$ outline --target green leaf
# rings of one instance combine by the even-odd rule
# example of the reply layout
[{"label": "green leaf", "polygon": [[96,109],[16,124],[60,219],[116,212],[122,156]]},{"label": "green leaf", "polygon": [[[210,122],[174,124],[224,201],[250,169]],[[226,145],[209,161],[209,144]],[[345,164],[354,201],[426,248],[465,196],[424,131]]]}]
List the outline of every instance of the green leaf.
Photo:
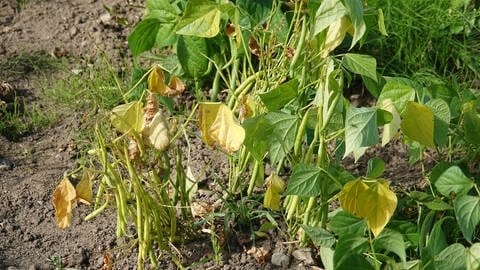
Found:
[{"label": "green leaf", "polygon": [[285,193],[287,195],[296,195],[310,197],[314,197],[320,195],[321,185],[321,180],[325,181],[325,177],[324,177],[321,169],[301,163],[293,168],[293,171],[288,183],[287,189]]},{"label": "green leaf", "polygon": [[393,119],[393,115],[391,112],[378,108],[377,109],[377,126],[382,126],[391,123]]},{"label": "green leaf", "polygon": [[385,163],[381,158],[375,157],[368,160],[367,171],[366,176],[369,178],[376,178],[380,177],[383,173],[385,168]]},{"label": "green leaf", "polygon": [[393,103],[397,111],[401,114],[402,116],[406,108],[407,101],[413,101],[415,97],[415,92],[414,88],[399,81],[389,80],[384,86],[378,98],[377,102],[377,106],[387,99],[390,99]]},{"label": "green leaf", "polygon": [[424,145],[420,143],[415,141],[411,141],[409,145],[408,153],[409,155],[409,160],[408,162],[409,166],[413,166],[413,165],[421,160],[422,160],[424,151],[425,151],[425,147]]},{"label": "green leaf", "polygon": [[[361,254],[369,249],[368,239],[359,236],[351,235],[345,235],[340,238],[336,246],[334,253],[334,269],[368,269],[373,267],[367,262],[366,264],[360,259],[364,256]],[[359,255],[361,257],[353,256],[355,255]],[[371,267],[365,267],[369,265]]]},{"label": "green leaf", "polygon": [[269,154],[271,165],[275,166],[281,159],[285,157],[288,152],[293,148],[295,142],[295,138],[298,127],[300,121],[297,116],[282,112],[270,112],[265,116],[268,124],[273,127],[273,133],[269,138]]},{"label": "green leaf", "polygon": [[388,34],[385,27],[384,16],[383,11],[380,7],[377,11],[378,17],[378,24],[379,32],[384,36],[388,36]]},{"label": "green leaf", "polygon": [[237,0],[236,3],[242,10],[242,15],[247,16],[253,24],[252,26],[263,24],[267,20],[271,13],[273,2],[273,0]]},{"label": "green leaf", "polygon": [[449,204],[443,201],[439,198],[435,198],[434,200],[425,202],[424,205],[428,208],[435,211],[444,211],[453,209],[453,207]]},{"label": "green leaf", "polygon": [[464,246],[458,243],[450,245],[446,248],[439,254],[435,258],[435,269],[461,270],[466,269],[466,251]]},{"label": "green leaf", "polygon": [[391,139],[395,137],[399,130],[401,126],[401,119],[399,114],[394,104],[391,99],[385,99],[378,103],[377,101],[377,107],[382,110],[389,111],[392,116],[392,120],[388,123],[384,125],[384,127],[382,137],[382,146],[385,146]]},{"label": "green leaf", "polygon": [[176,26],[172,23],[164,23],[166,24],[162,24],[157,33],[154,46],[156,48],[161,48],[172,45],[177,41],[177,37],[174,31],[174,26]]},{"label": "green leaf", "polygon": [[363,1],[357,0],[344,0],[344,3],[351,21],[354,27],[354,33],[350,49],[352,49],[356,43],[360,40],[366,31],[366,27],[363,16]]},{"label": "green leaf", "polygon": [[131,132],[141,132],[143,124],[144,119],[143,114],[143,105],[140,101],[136,101],[125,104],[120,105],[114,108],[111,113],[110,120],[113,126],[117,129],[124,134],[127,134]]},{"label": "green leaf", "polygon": [[448,216],[441,219],[436,222],[435,223],[432,229],[428,238],[427,247],[430,251],[430,253],[434,256],[438,254],[448,246],[448,245],[445,234],[442,228],[443,223],[447,219],[453,219],[452,217]]},{"label": "green leaf", "polygon": [[404,262],[406,262],[406,254],[405,249],[406,249],[404,241],[402,236],[399,232],[389,229],[384,229],[378,237],[374,239],[374,245],[375,251],[385,250],[393,253],[399,256],[400,259]]},{"label": "green leaf", "polygon": [[334,250],[333,250],[330,248],[321,246],[320,249],[320,254],[321,260],[325,270],[334,270],[334,264],[333,260]]},{"label": "green leaf", "polygon": [[376,109],[374,108],[360,108],[350,107],[346,113],[345,136],[345,148],[346,146],[344,157],[353,151],[362,147],[366,147],[374,145],[378,142],[378,137]]},{"label": "green leaf", "polygon": [[459,226],[466,240],[471,243],[473,242],[472,236],[477,226],[480,221],[480,197],[476,196],[464,195],[456,198],[454,202],[454,209],[456,218]]},{"label": "green leaf", "polygon": [[220,28],[219,26],[220,22],[221,12],[218,8],[218,4],[214,2],[207,0],[188,0],[185,11],[182,17],[178,23],[176,27],[176,33],[182,35],[186,35],[200,37],[210,38],[216,36],[219,32]]},{"label": "green leaf", "polygon": [[376,59],[369,55],[360,54],[346,53],[343,58],[342,63],[345,68],[354,73],[357,74],[368,77],[372,79],[377,83],[376,63]]},{"label": "green leaf", "polygon": [[330,248],[331,247],[335,244],[336,240],[335,236],[326,230],[320,227],[313,227],[301,224],[300,225],[305,232],[315,244],[322,247],[326,247]]},{"label": "green leaf", "polygon": [[294,79],[280,85],[274,89],[270,91],[265,93],[259,94],[260,98],[265,105],[269,111],[274,111],[280,109],[285,105],[296,97],[298,91],[299,83],[298,79]]},{"label": "green leaf", "polygon": [[154,46],[156,41],[156,37],[162,23],[157,19],[145,19],[135,26],[133,32],[129,35],[128,40],[128,45],[133,56],[136,57],[145,51],[150,50]]},{"label": "green leaf", "polygon": [[468,142],[477,146],[480,146],[480,118],[477,113],[476,113],[472,110],[473,111],[468,111],[464,113],[463,124],[464,128],[465,138]]},{"label": "green leaf", "polygon": [[466,263],[467,261],[467,270],[476,270],[480,269],[480,243],[475,243],[469,248],[467,250],[466,254],[467,258]]},{"label": "green leaf", "polygon": [[169,22],[173,22],[176,18],[178,13],[179,13],[177,9],[171,4],[169,0],[147,0],[147,4],[146,13],[144,19],[156,19],[163,23]]},{"label": "green leaf", "polygon": [[410,101],[407,103],[407,107],[401,126],[403,133],[411,139],[416,141],[426,146],[433,148],[435,147],[434,142],[434,115],[432,110],[426,106],[415,102]]},{"label": "green leaf", "polygon": [[353,234],[361,236],[365,234],[366,224],[364,219],[355,216],[346,211],[340,211],[330,218],[330,222],[328,225],[329,229],[333,231],[336,234],[342,236],[342,235]]},{"label": "green leaf", "polygon": [[453,166],[444,171],[443,173],[434,184],[440,193],[445,196],[450,196],[453,191],[457,196],[465,194],[471,189],[474,185],[473,181],[466,176],[458,166]]},{"label": "green leaf", "polygon": [[347,11],[345,7],[340,0],[324,0],[321,4],[315,15],[315,21],[313,33],[314,36],[321,32],[331,25],[339,20],[345,15],[346,15]]},{"label": "green leaf", "polygon": [[429,180],[431,184],[435,184],[435,183],[446,170],[451,167],[451,164],[447,162],[443,162],[443,161],[435,165],[431,171],[429,176]]},{"label": "green leaf", "polygon": [[182,67],[186,74],[194,78],[200,78],[204,74],[205,74],[208,68],[208,49],[206,40],[203,38],[191,36],[179,36],[177,42],[177,56]]},{"label": "green leaf", "polygon": [[262,161],[269,147],[269,139],[271,135],[272,137],[273,128],[266,120],[264,115],[254,117],[245,119],[242,125],[245,130],[246,135],[245,137],[244,144],[247,149],[253,156],[257,161]]},{"label": "green leaf", "polygon": [[441,146],[446,146],[448,142],[448,131],[450,123],[451,116],[449,106],[444,100],[440,99],[433,99],[428,102],[425,105],[431,109],[434,113],[434,140],[436,145]]}]

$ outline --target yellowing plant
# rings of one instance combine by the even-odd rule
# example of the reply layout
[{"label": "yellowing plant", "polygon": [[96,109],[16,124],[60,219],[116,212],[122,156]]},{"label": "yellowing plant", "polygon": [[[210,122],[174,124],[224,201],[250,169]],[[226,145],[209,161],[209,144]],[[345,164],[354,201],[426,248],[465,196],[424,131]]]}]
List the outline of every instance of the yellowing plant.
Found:
[{"label": "yellowing plant", "polygon": [[367,180],[357,179],[347,183],[343,188],[339,197],[341,207],[346,210],[359,217],[364,218],[375,237],[379,235],[391,218],[397,206],[397,198],[394,192],[390,190],[389,183],[388,181],[383,179],[373,180]]},{"label": "yellowing plant", "polygon": [[91,177],[89,173],[84,169],[82,178],[75,188],[66,176],[63,179],[56,188],[53,195],[53,202],[54,206],[57,225],[61,228],[65,228],[70,226],[72,211],[77,205],[77,200],[81,202],[86,204],[90,204],[92,200],[92,188]]},{"label": "yellowing plant", "polygon": [[201,103],[199,109],[199,124],[204,142],[210,146],[220,145],[224,150],[230,153],[238,151],[245,138],[245,131],[243,127],[238,124],[234,117],[233,113],[225,104],[219,103]]}]

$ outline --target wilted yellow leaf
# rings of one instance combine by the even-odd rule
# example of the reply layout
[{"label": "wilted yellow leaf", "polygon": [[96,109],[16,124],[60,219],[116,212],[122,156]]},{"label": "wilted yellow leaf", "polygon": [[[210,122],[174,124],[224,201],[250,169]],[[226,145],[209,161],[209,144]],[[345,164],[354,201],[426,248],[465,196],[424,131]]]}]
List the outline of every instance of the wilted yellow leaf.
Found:
[{"label": "wilted yellow leaf", "polygon": [[275,174],[272,174],[266,179],[267,187],[264,198],[264,207],[267,208],[277,211],[281,210],[280,209],[280,202],[281,194],[284,190],[286,185],[282,178]]},{"label": "wilted yellow leaf", "polygon": [[61,228],[65,228],[70,226],[71,215],[72,211],[76,204],[76,191],[74,187],[68,179],[68,178],[64,177],[63,179],[56,188],[53,195],[53,202],[55,209],[56,219],[57,225]]},{"label": "wilted yellow leaf", "polygon": [[359,194],[359,199],[361,203],[359,206],[360,215],[366,219],[369,227],[372,231],[375,237],[379,235],[393,215],[397,205],[397,198],[394,192],[390,190],[388,181],[384,180],[378,180],[369,186],[369,189]]},{"label": "wilted yellow leaf", "polygon": [[232,111],[224,104],[220,103],[200,103],[199,125],[202,132],[202,136],[205,143],[211,146],[218,144],[229,153],[238,151],[244,140],[245,136],[245,132],[242,126],[239,125],[234,118]]},{"label": "wilted yellow leaf", "polygon": [[170,78],[170,80],[168,86],[165,87],[165,91],[164,91],[160,94],[164,95],[169,96],[174,96],[179,95],[183,93],[185,89],[185,85],[177,76],[173,75]]},{"label": "wilted yellow leaf", "polygon": [[114,108],[112,111],[110,119],[113,126],[123,133],[126,134],[132,131],[140,132],[143,126],[144,119],[143,114],[143,105],[140,101],[136,101],[125,104],[120,105]]},{"label": "wilted yellow leaf", "polygon": [[152,120],[143,130],[143,134],[150,144],[159,150],[164,151],[168,147],[169,143],[169,136],[167,123],[163,114],[159,110],[155,115]]},{"label": "wilted yellow leaf", "polygon": [[148,89],[152,92],[156,93],[161,94],[165,91],[166,86],[164,81],[165,79],[164,74],[162,69],[159,65],[155,65],[152,70],[148,77]]},{"label": "wilted yellow leaf", "polygon": [[345,210],[350,212],[355,215],[359,216],[359,209],[358,204],[360,204],[359,198],[359,194],[364,192],[368,189],[368,185],[358,178],[357,180],[351,181],[345,184],[339,196],[340,206]]},{"label": "wilted yellow leaf", "polygon": [[76,192],[76,198],[81,202],[89,205],[92,201],[93,196],[92,187],[92,176],[88,171],[87,169],[84,169],[82,178],[75,188]]},{"label": "wilted yellow leaf", "polygon": [[199,107],[199,127],[201,131],[202,135],[202,137],[205,143],[210,146],[214,146],[215,145],[215,141],[210,135],[209,130],[211,126],[215,120],[217,116],[218,111],[220,107],[221,103],[201,103]]},{"label": "wilted yellow leaf", "polygon": [[353,33],[353,27],[351,21],[345,16],[340,19],[334,23],[330,25],[327,31],[322,49],[321,57],[327,57],[329,53],[339,46],[343,41],[345,37],[347,32],[349,33]]},{"label": "wilted yellow leaf", "polygon": [[239,117],[242,122],[243,120],[254,116],[255,114],[255,102],[251,95],[246,95],[241,98],[240,117]]},{"label": "wilted yellow leaf", "polygon": [[369,180],[368,182],[357,179],[346,184],[343,189],[340,195],[340,199],[341,207],[346,210],[359,217],[366,219],[368,226],[376,237],[379,235],[391,218],[397,206],[397,198],[394,192],[390,190],[389,182],[383,179],[373,181]]}]

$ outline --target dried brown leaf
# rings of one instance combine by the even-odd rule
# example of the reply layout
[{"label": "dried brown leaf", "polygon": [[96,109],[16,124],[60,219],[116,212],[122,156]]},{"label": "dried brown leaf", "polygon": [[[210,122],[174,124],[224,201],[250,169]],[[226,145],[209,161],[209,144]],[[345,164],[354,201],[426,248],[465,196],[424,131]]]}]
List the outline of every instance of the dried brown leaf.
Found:
[{"label": "dried brown leaf", "polygon": [[266,263],[267,262],[270,255],[268,251],[263,247],[258,248],[254,246],[248,250],[247,253],[247,254],[253,256],[257,263],[258,263],[262,265]]},{"label": "dried brown leaf", "polygon": [[112,270],[113,266],[113,262],[111,258],[111,257],[108,252],[104,252],[103,255],[103,265],[101,269],[99,270]]}]

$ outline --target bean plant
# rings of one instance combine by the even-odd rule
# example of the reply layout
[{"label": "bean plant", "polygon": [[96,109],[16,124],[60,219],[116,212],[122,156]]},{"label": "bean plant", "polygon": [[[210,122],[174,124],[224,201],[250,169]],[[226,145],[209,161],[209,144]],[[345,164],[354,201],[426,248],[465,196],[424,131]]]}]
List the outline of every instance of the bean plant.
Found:
[{"label": "bean plant", "polygon": [[[316,245],[324,269],[346,269],[354,265],[360,269],[475,269],[480,266],[476,227],[480,220],[480,191],[476,181],[480,123],[478,94],[470,89],[456,91],[443,87],[428,87],[411,78],[394,77],[379,73],[375,56],[362,53],[362,45],[372,36],[387,36],[382,9],[372,8],[362,0],[285,1],[273,0],[190,0],[186,1],[146,0],[146,14],[127,39],[136,65],[141,58],[153,61],[154,65],[125,96],[125,103],[112,110],[111,122],[120,135],[111,142],[98,130],[96,152],[103,167],[94,215],[109,204],[108,199],[113,195],[117,209],[117,236],[130,235],[125,225],[132,220],[136,225],[134,235],[139,247],[139,269],[147,255],[154,264],[157,258],[152,247],[154,242],[167,252],[180,235],[177,229],[178,219],[193,224],[189,207],[194,183],[187,177],[181,162],[182,151],[174,143],[190,123],[196,123],[204,143],[229,158],[229,171],[225,187],[225,200],[262,193],[264,208],[282,215],[290,236],[299,240],[302,245]],[[396,194],[383,176],[385,164],[378,156],[369,160],[366,176],[354,177],[342,165],[341,160],[351,154],[358,161],[370,146],[384,147],[398,136],[409,146],[411,163],[424,161],[426,151],[443,159],[429,172],[423,171],[428,184],[427,190]],[[171,109],[172,96],[191,95],[196,98],[189,115],[177,129],[168,127],[167,119],[177,117]],[[368,106],[358,106],[345,97],[346,90],[360,91],[365,88],[374,98]],[[134,96],[135,89],[148,77],[147,89]],[[175,174],[170,166],[174,158]]]}]

